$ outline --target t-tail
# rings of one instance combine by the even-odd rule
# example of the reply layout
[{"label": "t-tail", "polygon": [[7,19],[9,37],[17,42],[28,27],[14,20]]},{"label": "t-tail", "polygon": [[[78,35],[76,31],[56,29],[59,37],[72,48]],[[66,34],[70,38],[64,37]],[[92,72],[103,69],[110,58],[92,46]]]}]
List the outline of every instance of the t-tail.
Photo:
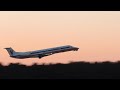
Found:
[{"label": "t-tail", "polygon": [[8,52],[10,56],[14,56],[13,55],[15,52],[11,47],[9,48],[5,48]]}]

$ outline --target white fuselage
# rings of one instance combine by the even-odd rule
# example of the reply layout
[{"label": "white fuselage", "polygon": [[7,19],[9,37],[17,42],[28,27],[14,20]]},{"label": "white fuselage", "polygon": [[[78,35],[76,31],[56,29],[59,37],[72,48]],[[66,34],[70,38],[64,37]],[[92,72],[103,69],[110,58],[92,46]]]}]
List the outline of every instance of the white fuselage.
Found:
[{"label": "white fuselage", "polygon": [[22,59],[27,58],[38,58],[36,57],[42,58],[42,57],[51,55],[57,53],[69,51],[77,51],[79,48],[68,45],[66,46],[64,46],[52,48],[40,50],[33,51],[23,52],[14,52],[12,56],[11,54],[11,57],[16,58]]}]

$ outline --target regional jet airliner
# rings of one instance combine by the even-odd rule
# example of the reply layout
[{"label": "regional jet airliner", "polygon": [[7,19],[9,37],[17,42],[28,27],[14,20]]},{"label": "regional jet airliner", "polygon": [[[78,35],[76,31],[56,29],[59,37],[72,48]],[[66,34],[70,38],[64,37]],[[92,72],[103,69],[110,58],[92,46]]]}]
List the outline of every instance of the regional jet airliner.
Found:
[{"label": "regional jet airliner", "polygon": [[9,48],[5,48],[8,52],[10,56],[10,57],[19,59],[32,58],[40,58],[54,54],[63,52],[72,51],[78,51],[79,48],[71,46],[72,45],[67,45],[63,46],[57,47],[45,49],[33,51],[23,52],[18,52],[14,51],[11,47]]}]

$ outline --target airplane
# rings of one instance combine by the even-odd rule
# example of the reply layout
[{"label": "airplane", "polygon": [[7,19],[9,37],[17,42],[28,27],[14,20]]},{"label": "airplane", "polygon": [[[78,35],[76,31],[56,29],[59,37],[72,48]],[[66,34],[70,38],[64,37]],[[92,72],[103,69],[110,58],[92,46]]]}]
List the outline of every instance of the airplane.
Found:
[{"label": "airplane", "polygon": [[7,48],[3,48],[6,49],[10,56],[10,57],[19,59],[32,58],[39,58],[39,59],[43,57],[58,53],[70,51],[78,51],[79,48],[71,46],[72,45],[64,45],[66,46],[62,46],[51,48],[45,49],[33,51],[23,52],[18,52],[14,51],[11,47]]}]

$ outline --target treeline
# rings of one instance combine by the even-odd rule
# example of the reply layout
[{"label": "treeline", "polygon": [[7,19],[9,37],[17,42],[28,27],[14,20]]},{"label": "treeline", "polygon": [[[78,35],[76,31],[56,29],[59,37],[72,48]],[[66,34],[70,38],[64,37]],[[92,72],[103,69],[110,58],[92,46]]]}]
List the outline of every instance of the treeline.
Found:
[{"label": "treeline", "polygon": [[4,65],[0,64],[0,79],[120,79],[120,62],[101,62],[103,63],[97,62],[93,63],[85,62],[72,62],[68,64],[57,63],[59,64],[55,64],[43,65],[45,64],[39,65],[35,64],[31,66],[20,65],[19,63],[17,64],[12,64],[12,63],[8,66],[2,66]]}]

